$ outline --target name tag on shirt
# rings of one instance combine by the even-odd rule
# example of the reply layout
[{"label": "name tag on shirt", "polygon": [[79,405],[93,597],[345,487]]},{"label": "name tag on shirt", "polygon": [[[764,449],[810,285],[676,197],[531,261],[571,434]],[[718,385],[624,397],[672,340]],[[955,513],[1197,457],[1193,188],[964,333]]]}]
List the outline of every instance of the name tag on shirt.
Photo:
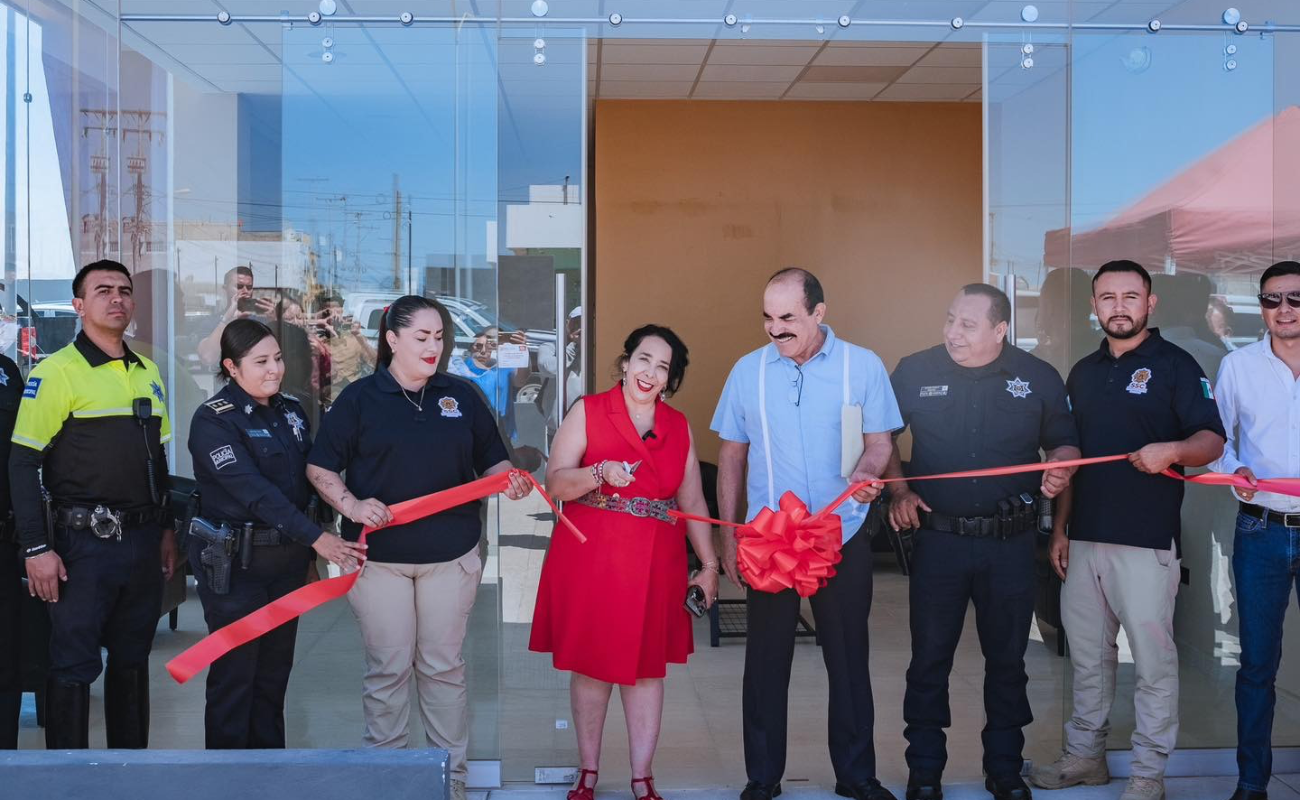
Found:
[{"label": "name tag on shirt", "polygon": [[265,429],[248,429],[247,434],[252,438],[271,438],[271,433]]},{"label": "name tag on shirt", "polygon": [[925,386],[921,387],[919,395],[922,398],[947,396],[949,388],[948,385],[935,385],[931,386]]}]

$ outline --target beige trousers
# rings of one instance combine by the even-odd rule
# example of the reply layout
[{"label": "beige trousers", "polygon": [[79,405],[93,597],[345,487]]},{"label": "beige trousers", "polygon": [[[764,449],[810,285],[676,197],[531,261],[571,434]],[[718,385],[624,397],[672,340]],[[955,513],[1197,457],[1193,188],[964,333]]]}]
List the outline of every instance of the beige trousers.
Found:
[{"label": "beige trousers", "polygon": [[1079,757],[1101,757],[1105,753],[1111,707],[1115,699],[1118,658],[1117,637],[1121,624],[1128,636],[1136,672],[1135,698],[1136,724],[1132,739],[1132,776],[1163,779],[1167,760],[1176,745],[1178,726],[1179,678],[1177,651],[1173,636],[1175,599],[1180,579],[1180,563],[1172,548],[1166,551],[1112,544],[1071,541],[1067,574],[1061,596],[1062,618],[1069,645],[1073,669],[1073,715],[1066,724],[1066,749]]},{"label": "beige trousers", "polygon": [[366,650],[367,671],[363,682],[364,742],[369,747],[401,748],[407,746],[410,706],[410,681],[415,678],[420,713],[429,745],[449,750],[452,779],[464,781],[467,772],[468,714],[463,643],[482,572],[482,564],[477,547],[455,561],[433,564],[406,564],[369,562],[349,594],[349,601],[360,626]]}]

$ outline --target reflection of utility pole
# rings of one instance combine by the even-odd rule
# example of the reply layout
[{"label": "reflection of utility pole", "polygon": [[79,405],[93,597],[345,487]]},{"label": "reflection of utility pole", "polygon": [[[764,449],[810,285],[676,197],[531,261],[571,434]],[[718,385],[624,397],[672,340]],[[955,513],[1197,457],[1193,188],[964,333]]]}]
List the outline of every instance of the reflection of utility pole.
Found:
[{"label": "reflection of utility pole", "polygon": [[91,155],[91,171],[97,175],[97,192],[98,207],[94,228],[96,258],[103,258],[108,244],[107,213],[108,175],[112,162],[106,151],[107,142],[119,138],[125,143],[128,133],[137,136],[135,154],[126,157],[126,170],[134,176],[132,191],[135,205],[133,216],[121,218],[123,231],[131,236],[131,264],[134,271],[149,241],[151,230],[147,205],[149,197],[143,180],[148,168],[148,152],[144,143],[152,144],[155,137],[162,138],[165,133],[151,125],[155,118],[166,115],[150,110],[125,110],[120,113],[126,124],[120,126],[117,109],[81,108],[80,112],[84,120],[81,130],[81,138],[87,138],[92,131],[101,135],[100,153]]},{"label": "reflection of utility pole", "polygon": [[401,291],[402,287],[401,270],[401,249],[400,230],[402,222],[402,198],[399,186],[397,174],[393,174],[393,220],[392,237],[393,241],[392,262],[392,287],[394,291]]}]

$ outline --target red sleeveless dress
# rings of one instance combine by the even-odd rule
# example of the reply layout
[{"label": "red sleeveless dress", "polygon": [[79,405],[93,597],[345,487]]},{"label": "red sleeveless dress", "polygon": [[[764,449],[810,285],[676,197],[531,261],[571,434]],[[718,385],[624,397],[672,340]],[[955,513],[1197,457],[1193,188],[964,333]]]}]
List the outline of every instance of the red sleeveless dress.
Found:
[{"label": "red sleeveless dress", "polygon": [[[557,524],[542,571],[529,645],[532,651],[553,653],[553,666],[606,682],[629,685],[642,678],[664,678],[667,663],[684,663],[694,650],[690,615],[683,607],[688,581],[685,523],[672,524],[568,502],[563,511],[588,538],[583,544]],[[689,427],[684,415],[662,402],[657,405],[653,438],[641,440],[626,408],[621,387],[616,385],[610,392],[585,397],[587,448],[581,463],[586,467],[604,460],[642,462],[631,485],[617,490],[621,497],[643,497],[654,500],[674,499],[683,480],[689,448]],[[616,490],[606,484],[601,491],[612,495]]]}]

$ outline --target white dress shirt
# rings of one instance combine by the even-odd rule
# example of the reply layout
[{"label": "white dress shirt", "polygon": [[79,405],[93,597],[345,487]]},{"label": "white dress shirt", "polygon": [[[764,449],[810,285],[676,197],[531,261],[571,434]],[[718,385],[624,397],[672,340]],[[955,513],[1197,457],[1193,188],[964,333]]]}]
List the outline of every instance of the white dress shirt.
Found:
[{"label": "white dress shirt", "polygon": [[[1272,350],[1271,336],[1266,335],[1264,339],[1228,354],[1223,360],[1219,371],[1215,394],[1227,438],[1222,456],[1212,467],[1218,471],[1231,473],[1243,466],[1249,467],[1257,478],[1300,477],[1300,381],[1293,377],[1291,370]],[[1259,491],[1251,502],[1284,513],[1300,512],[1300,498]]]}]

